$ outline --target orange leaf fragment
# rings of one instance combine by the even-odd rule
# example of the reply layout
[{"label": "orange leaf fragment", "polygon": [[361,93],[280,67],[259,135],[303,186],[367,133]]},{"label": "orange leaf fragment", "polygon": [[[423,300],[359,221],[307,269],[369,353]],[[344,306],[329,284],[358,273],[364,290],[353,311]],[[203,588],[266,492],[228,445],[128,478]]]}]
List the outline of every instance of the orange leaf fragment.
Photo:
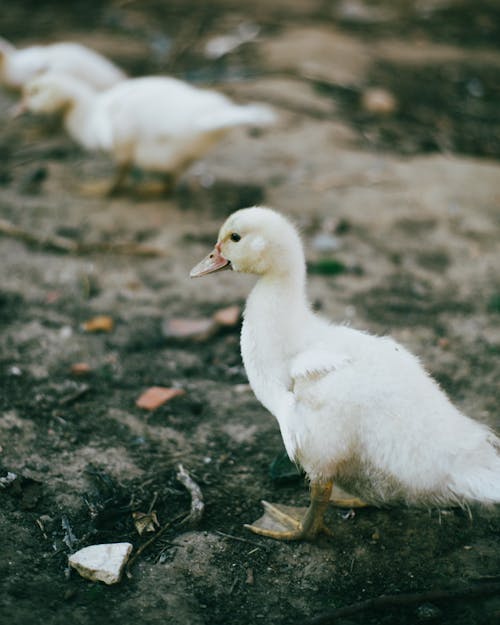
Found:
[{"label": "orange leaf fragment", "polygon": [[105,315],[100,315],[87,320],[83,325],[83,329],[87,332],[109,332],[113,330],[114,325],[114,321],[112,317]]},{"label": "orange leaf fragment", "polygon": [[84,362],[79,362],[72,364],[70,370],[73,375],[81,376],[79,375],[85,375],[91,372],[91,368],[89,364]]},{"label": "orange leaf fragment", "polygon": [[220,325],[230,327],[237,325],[240,319],[241,313],[241,309],[238,305],[234,305],[221,309],[215,312],[213,316],[214,320]]},{"label": "orange leaf fragment", "polygon": [[203,340],[207,339],[213,332],[215,328],[215,324],[213,319],[191,319],[173,318],[165,321],[163,328],[163,333],[165,337],[170,338],[182,339]]},{"label": "orange leaf fragment", "polygon": [[175,397],[185,395],[184,389],[160,387],[156,386],[148,388],[136,401],[136,405],[141,408],[148,410],[154,410]]}]

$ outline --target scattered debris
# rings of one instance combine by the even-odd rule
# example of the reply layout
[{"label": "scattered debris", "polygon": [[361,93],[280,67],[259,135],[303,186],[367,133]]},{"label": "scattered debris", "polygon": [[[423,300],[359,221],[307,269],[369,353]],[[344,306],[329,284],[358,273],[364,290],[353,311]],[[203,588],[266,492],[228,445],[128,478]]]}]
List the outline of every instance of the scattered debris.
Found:
[{"label": "scattered debris", "polygon": [[74,550],[75,546],[77,545],[78,541],[72,529],[71,525],[67,516],[63,515],[61,519],[61,523],[64,534],[63,541],[67,546],[70,550]]},{"label": "scattered debris", "polygon": [[213,318],[217,324],[221,326],[230,327],[236,326],[239,322],[241,315],[241,307],[237,305],[233,305],[225,308],[220,309],[214,313]]},{"label": "scattered debris", "polygon": [[200,522],[204,512],[205,506],[201,489],[185,469],[180,462],[177,466],[177,472],[176,476],[178,481],[181,482],[191,495],[191,506],[190,513],[183,523],[187,523],[191,527],[196,527]]},{"label": "scattered debris", "polygon": [[160,526],[157,516],[155,511],[147,513],[137,511],[132,513],[133,518],[135,527],[139,535],[141,535],[145,532],[155,532]]},{"label": "scattered debris", "polygon": [[253,391],[252,390],[250,384],[242,383],[241,384],[237,384],[233,386],[233,389],[235,393],[241,394],[249,392]]},{"label": "scattered debris", "polygon": [[148,389],[137,399],[136,406],[147,410],[154,410],[175,397],[185,395],[185,390],[178,388],[170,388],[155,386]]},{"label": "scattered debris", "polygon": [[101,581],[109,585],[114,584],[120,581],[123,569],[129,557],[132,547],[131,543],[126,542],[122,543],[100,544],[86,547],[69,556],[68,560],[71,567],[77,570],[80,575],[85,578],[94,581]]},{"label": "scattered debris", "polygon": [[346,617],[364,612],[371,613],[375,610],[385,610],[386,617],[388,609],[415,606],[443,601],[458,600],[463,600],[498,594],[500,590],[500,583],[492,582],[448,590],[435,590],[412,593],[405,593],[390,595],[383,595],[347,606],[342,607],[306,621],[300,620],[301,625],[334,625]]},{"label": "scattered debris", "polygon": [[81,398],[84,395],[90,390],[90,386],[86,384],[81,384],[80,386],[60,398],[58,402],[61,406],[70,404]]},{"label": "scattered debris", "polygon": [[252,568],[248,568],[246,571],[247,576],[246,579],[246,584],[249,585],[254,585],[254,572]]},{"label": "scattered debris", "polygon": [[70,370],[71,374],[72,374],[76,376],[83,376],[89,374],[92,370],[92,369],[88,363],[83,362],[79,362],[72,365],[71,364]]},{"label": "scattered debris", "polygon": [[327,253],[337,251],[341,245],[339,238],[333,235],[324,232],[320,232],[314,237],[312,241],[312,245],[313,249],[321,253]]},{"label": "scattered debris", "polygon": [[376,87],[366,89],[362,94],[361,99],[362,106],[367,112],[378,115],[389,115],[397,111],[398,105],[396,98],[392,93],[385,89]]},{"label": "scattered debris", "polygon": [[88,320],[82,324],[83,330],[87,332],[111,332],[114,327],[114,321],[112,317],[105,315],[99,315]]},{"label": "scattered debris", "polygon": [[262,549],[266,551],[270,551],[270,546],[265,543],[260,543],[241,537],[225,533],[221,531],[216,530],[215,533],[226,538],[251,545],[258,549]]},{"label": "scattered debris", "polygon": [[154,543],[177,521],[181,519],[187,515],[183,512],[170,521],[165,524],[158,532],[147,541],[139,547],[128,563],[126,573],[129,578],[132,577],[130,571],[133,565],[141,554]]},{"label": "scattered debris", "polygon": [[39,501],[42,495],[42,484],[38,481],[28,477],[4,469],[0,471],[0,489],[8,489],[10,493],[19,499],[19,508],[23,510],[31,510],[35,508]]},{"label": "scattered debris", "polygon": [[0,477],[0,488],[6,488],[10,486],[17,478],[17,474],[9,471],[8,472],[7,470],[6,475]]},{"label": "scattered debris", "polygon": [[61,296],[61,292],[56,290],[52,290],[48,292],[47,293],[45,297],[45,302],[48,304],[52,304],[56,303],[60,300]]},{"label": "scattered debris", "polygon": [[208,41],[205,47],[205,55],[210,59],[215,60],[224,56],[233,51],[243,44],[254,41],[260,32],[259,26],[251,21],[244,21],[238,25],[237,29],[232,33],[226,35],[214,37]]},{"label": "scattered debris", "polygon": [[163,336],[167,338],[194,340],[195,341],[202,341],[206,340],[212,336],[217,328],[216,322],[212,319],[207,318],[194,320],[177,318],[172,318],[165,321],[162,326]]},{"label": "scattered debris", "polygon": [[147,257],[154,257],[165,256],[165,252],[159,249],[130,242],[117,243],[103,242],[86,243],[72,240],[68,238],[55,235],[41,235],[24,229],[4,219],[0,219],[0,235],[8,236],[22,241],[30,245],[40,248],[64,253],[81,254],[89,254],[98,252],[125,255],[133,255]]},{"label": "scattered debris", "polygon": [[339,514],[343,521],[351,520],[351,519],[355,518],[356,514],[355,510],[354,509],[350,509],[346,511],[339,512]]}]

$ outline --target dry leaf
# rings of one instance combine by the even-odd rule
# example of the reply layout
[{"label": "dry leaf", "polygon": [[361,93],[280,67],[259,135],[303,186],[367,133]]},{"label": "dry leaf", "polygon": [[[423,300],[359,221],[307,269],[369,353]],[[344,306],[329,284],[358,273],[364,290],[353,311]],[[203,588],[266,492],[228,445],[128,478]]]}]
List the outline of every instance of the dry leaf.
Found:
[{"label": "dry leaf", "polygon": [[101,315],[90,319],[83,323],[83,329],[87,332],[109,332],[113,330],[114,324],[114,320],[109,316],[105,315]]},{"label": "dry leaf", "polygon": [[218,325],[230,327],[237,325],[240,319],[241,311],[240,306],[234,305],[219,310],[214,313],[213,318]]},{"label": "dry leaf", "polygon": [[150,387],[137,399],[136,404],[138,407],[150,410],[154,410],[175,397],[186,394],[184,390],[177,388],[155,387]]},{"label": "dry leaf", "polygon": [[217,326],[213,319],[201,319],[193,320],[177,318],[166,320],[163,325],[163,333],[166,338],[188,339],[195,340],[204,340],[211,336]]},{"label": "dry leaf", "polygon": [[160,526],[157,517],[156,513],[157,512],[153,511],[149,513],[137,512],[133,512],[132,515],[136,529],[139,535],[141,535],[145,532],[154,532]]},{"label": "dry leaf", "polygon": [[70,371],[73,375],[78,376],[86,375],[91,372],[91,368],[89,364],[84,362],[78,362],[80,363],[75,363],[71,366]]}]

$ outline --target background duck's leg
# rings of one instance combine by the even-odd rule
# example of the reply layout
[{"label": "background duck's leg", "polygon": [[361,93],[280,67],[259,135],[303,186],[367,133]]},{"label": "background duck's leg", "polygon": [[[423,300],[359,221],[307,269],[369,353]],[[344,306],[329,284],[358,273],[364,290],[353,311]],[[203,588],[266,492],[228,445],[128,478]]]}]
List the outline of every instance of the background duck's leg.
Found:
[{"label": "background duck's leg", "polygon": [[324,515],[329,504],[332,482],[330,481],[325,483],[315,482],[311,483],[311,502],[308,509],[271,503],[263,501],[264,515],[253,524],[245,526],[254,533],[281,540],[290,540],[313,539],[319,532],[331,533],[324,523]]},{"label": "background duck's leg", "polygon": [[177,164],[175,168],[171,171],[164,174],[164,180],[165,182],[164,191],[167,195],[173,192],[177,186],[181,177],[198,158],[194,156],[187,156]]},{"label": "background duck's leg", "polygon": [[111,186],[108,190],[107,195],[110,196],[115,195],[121,191],[125,182],[125,181],[131,170],[131,163],[128,162],[119,164],[114,180]]},{"label": "background duck's leg", "polygon": [[181,174],[183,170],[178,169],[174,171],[166,172],[162,175],[163,185],[162,192],[166,195],[171,195],[174,191],[176,187]]},{"label": "background duck's leg", "polygon": [[330,501],[334,506],[346,508],[355,508],[366,507],[369,505],[361,499],[348,493],[338,486],[337,485],[333,485],[330,497]]}]

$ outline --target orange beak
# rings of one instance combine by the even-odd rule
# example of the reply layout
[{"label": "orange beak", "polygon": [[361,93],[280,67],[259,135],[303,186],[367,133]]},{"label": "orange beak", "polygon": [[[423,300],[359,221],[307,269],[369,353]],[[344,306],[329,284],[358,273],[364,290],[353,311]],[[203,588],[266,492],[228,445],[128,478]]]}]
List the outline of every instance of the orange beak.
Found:
[{"label": "orange beak", "polygon": [[230,261],[221,254],[220,248],[220,244],[217,244],[210,254],[208,255],[190,271],[190,277],[192,278],[201,277],[207,274],[224,269],[230,269],[231,267]]}]

